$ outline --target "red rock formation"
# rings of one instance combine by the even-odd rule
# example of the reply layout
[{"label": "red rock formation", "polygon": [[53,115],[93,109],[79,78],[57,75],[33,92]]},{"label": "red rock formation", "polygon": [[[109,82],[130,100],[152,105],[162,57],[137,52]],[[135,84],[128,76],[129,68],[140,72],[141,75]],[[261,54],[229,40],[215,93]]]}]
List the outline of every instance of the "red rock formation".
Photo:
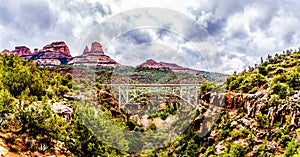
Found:
[{"label": "red rock formation", "polygon": [[104,54],[102,47],[102,45],[98,42],[93,42],[91,46],[91,50],[89,51],[88,47],[85,48],[82,55],[72,58],[68,63],[68,64],[73,65],[80,65],[92,67],[115,67],[118,65],[119,65],[116,61],[112,59],[108,56]]},{"label": "red rock formation", "polygon": [[83,54],[85,54],[89,53],[89,50],[87,45],[83,52]]},{"label": "red rock formation", "polygon": [[173,63],[159,62],[154,61],[153,59],[150,59],[140,65],[136,66],[139,67],[156,68],[164,70],[168,70],[176,72],[184,72],[188,73],[195,74],[199,72],[198,70],[191,69],[184,67],[178,65]]},{"label": "red rock formation", "polygon": [[[43,47],[43,49],[39,50],[36,48],[35,47],[34,52],[29,59],[34,60],[32,61],[36,62],[41,65],[50,66],[56,66],[62,64],[66,64],[71,57],[71,55],[68,46],[62,41],[58,42],[53,42]],[[24,56],[23,58],[25,58]]]},{"label": "red rock formation", "polygon": [[150,60],[145,60],[147,61],[140,66],[145,66],[149,67],[153,66],[154,67],[159,67],[160,65],[160,64],[152,59],[148,59]]},{"label": "red rock formation", "polygon": [[44,46],[42,51],[48,51],[56,53],[56,52],[60,52],[68,56],[68,57],[72,57],[71,56],[68,46],[64,43],[66,42],[61,41],[59,42],[52,42],[51,44]]},{"label": "red rock formation", "polygon": [[11,52],[9,50],[5,49],[4,50],[0,52],[8,54]]},{"label": "red rock formation", "polygon": [[35,54],[39,53],[39,52],[38,48],[35,48],[33,53]]},{"label": "red rock formation", "polygon": [[102,45],[98,42],[93,42],[92,44],[90,53],[99,53],[104,55],[103,48],[102,50]]},{"label": "red rock formation", "polygon": [[115,67],[119,64],[114,60],[109,57],[110,56],[99,54],[101,53],[95,54],[90,53],[88,54],[87,54],[75,57],[71,59],[68,63],[68,64],[73,65],[81,65],[91,67]]},{"label": "red rock formation", "polygon": [[25,46],[17,46],[16,45],[15,50],[11,51],[10,53],[19,55],[20,56],[27,55],[31,55],[31,52],[29,48]]}]

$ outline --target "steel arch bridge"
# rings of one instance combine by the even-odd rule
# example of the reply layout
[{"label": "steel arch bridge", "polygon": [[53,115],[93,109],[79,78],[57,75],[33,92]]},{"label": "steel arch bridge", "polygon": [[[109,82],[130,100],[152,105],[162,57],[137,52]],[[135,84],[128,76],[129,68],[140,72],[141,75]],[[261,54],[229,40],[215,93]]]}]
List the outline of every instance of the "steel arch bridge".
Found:
[{"label": "steel arch bridge", "polygon": [[194,107],[198,105],[199,92],[199,88],[201,84],[108,84],[108,85],[114,93],[116,100],[119,104],[119,107],[122,108],[127,104],[131,102],[133,99],[138,97],[144,94],[170,94],[176,96],[185,101],[190,105]]}]

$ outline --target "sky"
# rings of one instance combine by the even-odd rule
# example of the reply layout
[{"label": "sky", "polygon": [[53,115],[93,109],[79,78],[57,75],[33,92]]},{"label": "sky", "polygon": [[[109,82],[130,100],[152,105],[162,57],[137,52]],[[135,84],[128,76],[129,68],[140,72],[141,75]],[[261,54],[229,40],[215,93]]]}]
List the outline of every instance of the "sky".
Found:
[{"label": "sky", "polygon": [[30,48],[40,48],[54,41],[65,41],[69,47],[73,56],[81,54],[84,47],[94,40],[101,42],[107,55],[120,62],[127,65],[136,65],[150,58],[160,61],[175,62],[180,65],[201,70],[208,70],[231,74],[235,71],[241,71],[246,68],[260,62],[260,57],[266,58],[268,54],[273,55],[287,49],[297,49],[300,45],[300,11],[300,1],[296,0],[228,0],[224,1],[210,0],[178,0],[174,1],[164,0],[73,0],[12,0],[8,1],[0,0],[0,50],[7,49],[12,50],[15,46],[24,45]]}]

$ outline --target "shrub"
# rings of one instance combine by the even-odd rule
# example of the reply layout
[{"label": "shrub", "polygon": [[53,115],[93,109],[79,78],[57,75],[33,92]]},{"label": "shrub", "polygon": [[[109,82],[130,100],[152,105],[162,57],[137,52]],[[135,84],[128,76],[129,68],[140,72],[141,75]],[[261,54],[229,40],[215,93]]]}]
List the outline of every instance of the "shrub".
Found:
[{"label": "shrub", "polygon": [[254,150],[254,156],[264,157],[267,156],[267,150],[266,141],[264,141],[264,143],[258,146],[256,150]]},{"label": "shrub", "polygon": [[239,144],[232,144],[230,148],[230,151],[229,152],[230,156],[244,156],[246,152],[243,146]]},{"label": "shrub", "polygon": [[280,67],[276,70],[275,74],[281,74],[285,72],[285,69]]},{"label": "shrub", "polygon": [[300,144],[296,143],[296,142],[294,138],[289,142],[288,141],[287,145],[284,155],[288,157],[289,156],[290,156],[294,155],[297,151],[297,146]]},{"label": "shrub", "polygon": [[260,127],[266,127],[264,126],[269,125],[269,120],[268,122],[267,115],[266,114],[262,114],[260,111],[256,116],[256,118]]},{"label": "shrub", "polygon": [[217,86],[213,83],[205,82],[200,86],[200,95],[204,94],[211,91],[212,89],[216,87]]},{"label": "shrub", "polygon": [[284,83],[277,83],[273,84],[271,88],[272,94],[276,94],[279,95],[280,99],[283,99],[290,94],[290,89],[288,85]]},{"label": "shrub", "polygon": [[264,66],[259,66],[258,69],[258,73],[263,75],[266,76],[268,75],[268,71],[266,67]]},{"label": "shrub", "polygon": [[3,114],[7,112],[11,112],[14,107],[12,103],[13,102],[13,98],[9,92],[10,91],[5,90],[7,89],[4,89],[0,90],[0,113],[2,118]]},{"label": "shrub", "polygon": [[234,129],[236,130],[234,130],[229,133],[232,138],[235,139],[240,137],[241,135],[242,137],[242,133],[238,130]]},{"label": "shrub", "polygon": [[286,147],[287,145],[291,140],[289,136],[287,135],[282,135],[281,140],[280,138],[279,142],[282,147]]},{"label": "shrub", "polygon": [[267,69],[268,72],[275,70],[274,69],[273,65],[269,64],[271,65],[268,65],[266,69]]},{"label": "shrub", "polygon": [[149,127],[150,130],[156,130],[157,128],[155,124],[153,123],[151,123]]}]

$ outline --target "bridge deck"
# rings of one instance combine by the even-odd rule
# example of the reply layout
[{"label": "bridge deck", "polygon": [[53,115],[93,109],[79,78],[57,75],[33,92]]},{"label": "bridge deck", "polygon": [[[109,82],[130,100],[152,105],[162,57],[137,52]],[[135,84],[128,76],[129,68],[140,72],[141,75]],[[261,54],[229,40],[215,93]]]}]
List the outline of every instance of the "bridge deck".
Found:
[{"label": "bridge deck", "polygon": [[174,87],[189,86],[199,86],[202,84],[107,84],[105,85],[112,86],[127,86],[142,87]]}]

